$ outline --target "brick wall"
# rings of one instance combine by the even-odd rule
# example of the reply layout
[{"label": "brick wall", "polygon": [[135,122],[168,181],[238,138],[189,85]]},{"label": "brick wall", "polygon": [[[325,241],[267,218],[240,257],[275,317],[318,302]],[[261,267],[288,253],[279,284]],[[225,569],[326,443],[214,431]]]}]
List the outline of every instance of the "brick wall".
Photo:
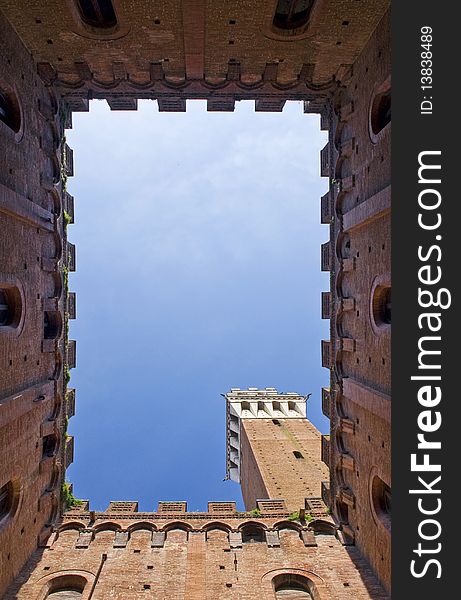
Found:
[{"label": "brick wall", "polygon": [[[83,598],[87,598],[93,584],[93,597],[102,599],[153,598],[160,600],[217,600],[236,598],[250,600],[275,598],[272,581],[276,575],[289,572],[304,575],[314,585],[318,600],[346,599],[357,600],[388,598],[371,572],[363,562],[356,549],[344,547],[335,535],[335,529],[328,518],[307,523],[287,521],[288,512],[251,518],[231,510],[217,518],[213,513],[182,513],[172,520],[161,513],[97,513],[93,515],[75,508],[66,514],[61,526],[48,542],[47,547],[37,551],[5,596],[5,600],[34,600],[42,596],[57,576],[73,574],[86,580]],[[247,525],[261,530],[261,541],[248,542],[245,533]]]},{"label": "brick wall", "polygon": [[[328,478],[328,467],[321,462],[320,433],[307,419],[242,419],[241,479],[242,491],[246,509],[255,508],[257,498],[284,498],[290,511],[297,511],[305,506],[305,497],[320,497],[321,481]],[[296,458],[295,451],[300,457]]]},{"label": "brick wall", "polygon": [[390,349],[391,324],[379,320],[379,305],[377,293],[391,283],[390,262],[390,123],[375,136],[370,121],[370,109],[373,99],[390,78],[389,15],[380,24],[346,78],[333,103],[330,118],[329,162],[330,166],[330,213],[333,217],[330,227],[331,283],[330,309],[331,323],[330,351],[332,359],[329,409],[331,420],[330,467],[331,476],[330,489],[334,513],[348,539],[357,545],[389,590],[390,584],[390,518],[377,507],[373,483],[380,480],[391,487],[390,460]]},{"label": "brick wall", "polygon": [[[0,486],[11,485],[11,505],[9,514],[0,522],[0,595],[50,529],[59,512],[60,495],[65,447],[64,431],[64,384],[63,380],[64,346],[64,317],[65,303],[61,265],[63,241],[62,212],[60,208],[60,130],[56,99],[53,91],[46,88],[37,75],[35,63],[0,12],[0,90],[16,104],[19,127],[12,128],[0,120],[0,288],[6,289],[15,317],[9,324],[0,328]],[[45,315],[49,316],[49,327],[56,330],[49,338],[45,338]],[[49,441],[44,454],[44,440]]]}]

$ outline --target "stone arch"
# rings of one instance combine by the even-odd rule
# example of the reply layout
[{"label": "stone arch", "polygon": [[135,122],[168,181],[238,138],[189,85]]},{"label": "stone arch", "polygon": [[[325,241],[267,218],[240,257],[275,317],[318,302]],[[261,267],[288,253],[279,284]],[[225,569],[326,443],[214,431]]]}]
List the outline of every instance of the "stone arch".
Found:
[{"label": "stone arch", "polygon": [[275,523],[273,527],[277,530],[280,531],[286,529],[288,529],[296,531],[299,533],[301,532],[302,528],[300,525],[292,521],[284,520],[283,521],[279,521]]},{"label": "stone arch", "polygon": [[75,530],[79,531],[86,528],[86,524],[84,522],[75,520],[77,521],[73,521],[62,524],[57,530],[57,536],[55,537],[59,538],[59,536],[62,532],[70,530]]},{"label": "stone arch", "polygon": [[369,500],[371,512],[373,519],[377,525],[383,527],[389,534],[391,531],[391,487],[384,480],[381,473],[375,465],[370,471],[368,488],[369,492]]},{"label": "stone arch", "polygon": [[20,335],[24,325],[26,308],[25,295],[21,282],[13,275],[0,272],[0,334],[12,336],[16,337]]},{"label": "stone arch", "polygon": [[336,242],[336,252],[338,259],[345,259],[350,258],[351,254],[351,235],[347,232],[341,231],[338,236]]},{"label": "stone arch", "polygon": [[232,530],[231,526],[225,523],[217,521],[213,521],[207,523],[202,526],[201,531],[207,532],[209,531],[216,530],[220,530],[228,533]]},{"label": "stone arch", "polygon": [[48,191],[48,198],[53,209],[55,216],[59,218],[60,214],[61,216],[62,204],[61,196],[60,194],[56,188],[52,188],[52,189]]},{"label": "stone arch", "polygon": [[44,311],[44,339],[57,339],[61,337],[62,330],[63,326],[62,320],[62,316],[60,312],[56,310],[50,311]]},{"label": "stone arch", "polygon": [[54,432],[47,435],[42,438],[42,458],[48,458],[56,456],[59,450],[60,446],[60,438],[56,430]]},{"label": "stone arch", "polygon": [[101,523],[93,527],[93,529],[95,536],[99,533],[105,531],[119,531],[122,529],[121,525],[115,522],[111,521],[108,521]]},{"label": "stone arch", "polygon": [[62,403],[61,393],[57,392],[54,397],[54,400],[49,417],[47,418],[51,421],[55,421],[58,417],[61,411]]},{"label": "stone arch", "polygon": [[239,525],[239,530],[242,535],[242,543],[256,543],[265,541],[265,534],[267,527],[262,523],[251,521]]},{"label": "stone arch", "polygon": [[314,573],[303,569],[285,568],[283,569],[276,569],[268,572],[261,578],[262,589],[265,598],[277,598],[276,594],[277,588],[285,585],[289,585],[290,581],[301,586],[302,591],[303,589],[309,593],[306,599],[310,597],[314,600],[329,600],[329,594],[324,581],[321,577]]},{"label": "stone arch", "polygon": [[193,529],[191,525],[185,522],[181,521],[173,521],[168,523],[163,526],[162,531],[168,532],[174,530],[180,530],[184,531],[188,533],[192,531]]},{"label": "stone arch", "polygon": [[54,368],[49,380],[55,381],[59,380],[60,377],[62,372],[63,365],[62,354],[60,350],[59,350],[55,352],[54,357]]},{"label": "stone arch", "polygon": [[80,600],[88,600],[90,596],[92,586],[95,579],[95,575],[89,571],[77,570],[62,570],[47,575],[39,580],[42,585],[40,593],[37,600],[45,600],[49,597],[53,600],[54,593],[60,591],[69,590],[81,592]]},{"label": "stone arch", "polygon": [[151,533],[158,530],[155,524],[145,521],[140,521],[131,525],[127,528],[127,532],[130,534],[133,532],[140,530],[147,530],[151,532]]},{"label": "stone arch", "polygon": [[308,529],[320,534],[329,535],[336,535],[337,528],[336,528],[335,524],[329,521],[319,518],[321,519],[315,519],[308,524]]},{"label": "stone arch", "polygon": [[375,277],[371,285],[369,297],[369,310],[370,320],[373,332],[378,336],[384,333],[389,333],[391,328],[391,278],[390,273],[385,273]]},{"label": "stone arch", "polygon": [[58,465],[54,463],[51,473],[49,482],[47,487],[47,491],[51,491],[56,488],[59,482],[60,476],[60,470]]},{"label": "stone arch", "polygon": [[85,528],[85,525],[81,523],[71,523],[57,530],[55,537],[53,541],[53,545],[56,544],[60,548],[70,549],[68,550],[74,549],[76,543],[80,532]]},{"label": "stone arch", "polygon": [[20,480],[16,478],[8,481],[0,487],[0,531],[13,520],[19,509],[21,498],[22,497]]}]

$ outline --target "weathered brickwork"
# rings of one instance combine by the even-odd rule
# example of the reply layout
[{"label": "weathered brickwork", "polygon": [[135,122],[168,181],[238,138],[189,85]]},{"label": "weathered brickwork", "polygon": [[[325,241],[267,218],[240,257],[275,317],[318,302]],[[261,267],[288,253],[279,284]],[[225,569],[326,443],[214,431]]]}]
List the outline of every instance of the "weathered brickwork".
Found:
[{"label": "weathered brickwork", "polygon": [[331,381],[326,410],[331,419],[330,468],[330,490],[333,512],[347,538],[358,546],[389,590],[390,584],[390,489],[387,499],[383,499],[384,488],[378,482],[391,486],[390,459],[390,358],[390,287],[391,283],[390,260],[390,142],[391,124],[387,124],[376,135],[373,130],[373,100],[384,90],[390,90],[389,19],[386,15],[353,66],[348,80],[335,97],[330,115],[330,132],[328,148],[328,174],[332,183],[328,194],[330,222],[331,289],[330,296],[331,338],[330,349]]},{"label": "weathered brickwork", "polygon": [[232,110],[235,99],[261,99],[257,110],[281,110],[286,99],[316,99],[322,88],[326,94],[354,61],[387,8],[387,4],[374,0],[358,3],[319,0],[313,7],[308,27],[299,32],[275,33],[272,26],[276,2],[271,0],[242,1],[216,7],[202,0],[184,0],[180,3],[140,1],[135,3],[115,2],[118,24],[114,31],[94,31],[85,26],[80,19],[73,0],[63,3],[59,0],[31,3],[24,0],[2,0],[1,7],[38,63],[41,76],[67,97],[74,110],[88,110],[88,96],[107,98],[112,109],[135,109],[137,98],[160,98],[160,110],[185,110],[186,98],[208,98],[210,110]]},{"label": "weathered brickwork", "polygon": [[[8,514],[0,520],[0,595],[13,582],[6,598],[45,598],[56,576],[64,571],[85,584],[83,600],[98,590],[97,597],[210,598],[274,598],[275,577],[306,575],[314,598],[385,598],[377,579],[390,588],[390,187],[390,74],[388,2],[317,0],[302,28],[283,30],[275,26],[276,0],[254,0],[218,5],[200,0],[183,0],[179,3],[114,0],[117,25],[101,30],[83,22],[75,0],[0,0],[0,107],[7,117],[0,115],[0,306],[7,298],[8,312],[0,328],[0,491],[8,488]],[[304,100],[304,112],[321,114],[321,128],[329,131],[329,142],[321,155],[321,174],[330,180],[329,192],[321,199],[321,222],[330,226],[330,240],[322,246],[321,268],[331,272],[331,289],[322,298],[322,317],[330,319],[330,339],[322,342],[322,364],[331,370],[330,388],[322,392],[322,409],[331,420],[331,435],[322,437],[304,418],[243,420],[239,435],[240,456],[231,443],[228,458],[232,473],[239,472],[246,505],[264,513],[255,519],[268,529],[264,542],[242,543],[241,532],[248,517],[212,502],[208,514],[186,513],[185,503],[163,503],[156,513],[130,514],[136,503],[112,503],[109,513],[90,513],[86,505],[64,514],[60,488],[73,454],[73,440],[66,435],[66,419],[75,413],[75,392],[67,389],[70,368],[76,364],[76,344],[67,339],[67,319],[76,317],[76,296],[68,292],[68,272],[76,269],[75,247],[67,240],[67,224],[74,222],[74,200],[65,190],[66,179],[73,174],[73,155],[65,144],[64,129],[71,126],[71,111],[88,110],[90,98],[105,98],[113,110],[134,110],[142,97],[158,101],[159,111],[185,111],[187,99],[207,99],[208,110],[233,111],[236,100],[255,100],[255,111],[281,111],[286,100]],[[317,519],[295,524],[285,519],[298,510],[301,519],[311,515]],[[331,518],[326,515],[320,495],[331,508]],[[205,525],[218,519],[220,527]]]},{"label": "weathered brickwork", "polygon": [[51,532],[51,526],[60,513],[60,489],[64,474],[65,452],[69,463],[71,456],[65,432],[65,384],[63,374],[65,358],[65,297],[62,270],[64,233],[61,203],[60,144],[60,127],[57,101],[53,91],[45,87],[37,75],[34,61],[0,13],[0,91],[12,102],[18,101],[16,108],[17,128],[0,121],[0,289],[7,301],[10,316],[0,326],[0,487],[9,486],[10,515],[6,520],[0,518],[0,593],[16,574],[43,538]]},{"label": "weathered brickwork", "polygon": [[307,419],[244,419],[242,424],[241,477],[242,492],[247,510],[255,509],[257,498],[283,498],[289,510],[293,512],[305,508],[305,498],[310,497],[321,497],[321,482],[328,478],[328,467],[321,462],[320,447],[320,433]]},{"label": "weathered brickwork", "polygon": [[237,598],[249,600],[274,597],[273,578],[282,573],[299,573],[312,583],[318,599],[383,599],[387,596],[355,548],[344,547],[335,535],[335,527],[328,517],[307,522],[289,521],[287,512],[250,517],[234,510],[223,510],[219,518],[209,513],[182,513],[176,514],[123,512],[90,513],[77,508],[66,513],[62,524],[49,539],[45,548],[38,550],[5,596],[5,600],[34,600],[42,597],[59,577],[71,574],[82,577],[85,583],[82,599],[89,598],[90,588],[95,597],[103,599],[154,598],[161,600],[216,600]]}]

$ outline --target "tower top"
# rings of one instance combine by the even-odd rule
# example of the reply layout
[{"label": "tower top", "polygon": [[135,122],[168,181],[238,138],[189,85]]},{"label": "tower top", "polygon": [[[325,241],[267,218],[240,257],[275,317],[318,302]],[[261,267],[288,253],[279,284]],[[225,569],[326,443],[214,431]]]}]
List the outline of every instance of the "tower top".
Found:
[{"label": "tower top", "polygon": [[308,397],[294,392],[281,393],[275,388],[267,388],[263,389],[251,388],[244,390],[232,387],[230,392],[223,394],[226,400],[226,466],[227,478],[240,483],[240,459],[241,419],[295,419],[306,418],[306,404]]}]

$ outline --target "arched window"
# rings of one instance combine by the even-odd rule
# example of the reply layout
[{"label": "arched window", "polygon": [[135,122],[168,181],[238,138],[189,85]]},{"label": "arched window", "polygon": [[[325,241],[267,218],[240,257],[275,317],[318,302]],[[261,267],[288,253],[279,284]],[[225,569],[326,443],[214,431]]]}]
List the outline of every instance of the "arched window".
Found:
[{"label": "arched window", "polygon": [[371,108],[370,119],[371,129],[374,135],[378,135],[380,131],[390,123],[391,119],[391,89],[390,87],[374,96]]},{"label": "arched window", "polygon": [[3,485],[0,489],[0,521],[7,516],[10,512],[12,504],[13,492],[12,487],[12,483],[8,482],[7,484]]},{"label": "arched window", "polygon": [[256,524],[251,523],[246,525],[242,528],[242,543],[256,543],[265,542],[265,533],[264,529]]},{"label": "arched window", "polygon": [[391,488],[379,477],[374,475],[371,487],[371,491],[373,507],[376,515],[387,529],[391,529]]},{"label": "arched window", "polygon": [[376,326],[381,327],[391,325],[391,286],[377,285],[373,291],[372,306],[373,318]]},{"label": "arched window", "polygon": [[274,580],[275,595],[277,600],[306,600],[312,598],[313,584],[308,578],[295,574],[282,574],[275,577]]},{"label": "arched window", "polygon": [[19,495],[19,486],[17,482],[15,483],[12,481],[8,481],[7,483],[0,487],[0,526],[4,520],[13,515],[18,505]]},{"label": "arched window", "polygon": [[43,451],[42,453],[43,457],[51,457],[55,455],[57,448],[57,438],[55,434],[51,434],[43,437]]},{"label": "arched window", "polygon": [[115,27],[117,24],[117,19],[113,5],[111,0],[77,0],[77,4],[82,21],[88,26],[99,29],[109,29]]},{"label": "arched window", "polygon": [[345,524],[349,523],[349,514],[348,505],[344,502],[338,498],[337,500],[336,498],[336,512],[340,523]]},{"label": "arched window", "polygon": [[18,101],[15,95],[12,91],[8,92],[0,88],[0,120],[12,130],[16,133],[18,133],[21,127],[21,115]]},{"label": "arched window", "polygon": [[57,311],[46,311],[44,314],[44,339],[54,339],[58,338],[61,334],[61,330],[62,320],[60,313]]},{"label": "arched window", "polygon": [[12,286],[0,286],[0,331],[3,327],[13,328],[17,327],[20,321],[22,309],[21,296],[18,289]]},{"label": "arched window", "polygon": [[293,30],[298,29],[304,26],[308,23],[314,0],[279,0],[277,4],[276,10],[273,21],[273,26],[278,29],[283,30]]},{"label": "arched window", "polygon": [[13,309],[9,298],[6,290],[0,288],[0,326],[9,325],[12,319],[13,313]]},{"label": "arched window", "polygon": [[52,600],[77,600],[81,599],[85,586],[87,582],[85,578],[79,575],[65,575],[57,577],[49,582],[48,592],[46,596],[46,599],[50,598]]}]

